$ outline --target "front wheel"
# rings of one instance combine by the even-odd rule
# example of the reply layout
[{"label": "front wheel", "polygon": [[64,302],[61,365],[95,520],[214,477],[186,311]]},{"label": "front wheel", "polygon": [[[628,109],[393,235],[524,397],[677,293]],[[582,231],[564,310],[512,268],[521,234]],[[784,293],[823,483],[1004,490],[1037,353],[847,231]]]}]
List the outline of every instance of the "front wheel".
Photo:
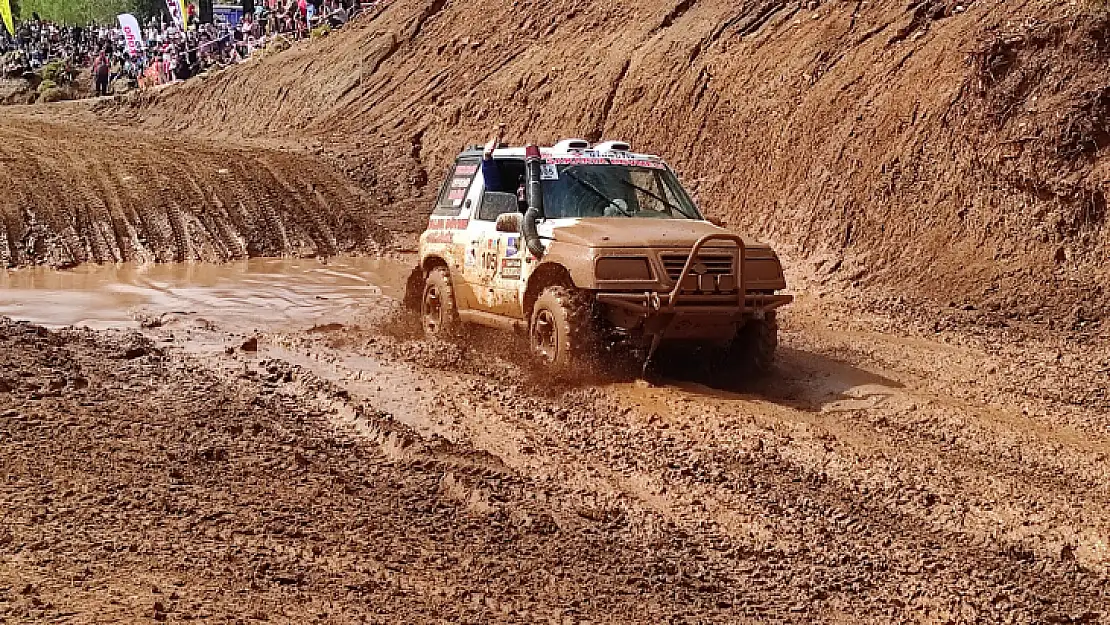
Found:
[{"label": "front wheel", "polygon": [[534,306],[529,329],[530,346],[540,363],[552,370],[562,373],[580,372],[587,365],[596,344],[594,339],[595,331],[591,311],[591,303],[587,294],[572,288],[553,285],[543,290]]},{"label": "front wheel", "polygon": [[728,368],[736,372],[751,375],[762,375],[768,373],[773,365],[778,343],[778,326],[776,313],[773,311],[766,313],[763,319],[749,319],[738,331],[727,350]]},{"label": "front wheel", "polygon": [[461,326],[455,298],[448,271],[445,267],[435,267],[429,273],[425,282],[421,304],[422,324],[425,336],[431,338],[452,338],[459,334]]}]

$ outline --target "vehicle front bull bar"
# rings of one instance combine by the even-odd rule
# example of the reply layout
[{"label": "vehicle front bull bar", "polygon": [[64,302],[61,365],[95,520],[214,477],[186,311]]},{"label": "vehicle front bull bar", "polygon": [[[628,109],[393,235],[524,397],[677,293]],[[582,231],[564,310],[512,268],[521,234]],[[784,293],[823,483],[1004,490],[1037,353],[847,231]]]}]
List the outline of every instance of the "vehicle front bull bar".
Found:
[{"label": "vehicle front bull bar", "polygon": [[738,300],[741,312],[746,309],[746,273],[744,269],[746,258],[746,247],[742,238],[736,234],[726,233],[711,233],[700,238],[692,247],[682,270],[675,282],[668,299],[668,308],[673,309],[681,296],[682,286],[693,266],[697,261],[699,250],[708,242],[714,240],[731,241],[737,245],[738,253],[735,262],[735,267],[739,291]]},{"label": "vehicle front bull bar", "polygon": [[[599,293],[596,298],[599,302],[617,306],[633,312],[641,312],[645,310],[662,313],[719,313],[731,299],[727,296],[714,294],[681,293],[683,283],[697,260],[698,252],[708,242],[714,240],[731,241],[737,245],[738,255],[735,261],[738,285],[737,302],[738,308],[737,313],[763,313],[793,302],[793,296],[758,293],[747,293],[747,282],[744,267],[746,260],[746,246],[739,236],[727,233],[715,233],[704,236],[695,243],[691,250],[682,270],[669,293],[646,292],[640,293]],[[682,306],[680,310],[676,305],[684,297],[702,301]]]}]

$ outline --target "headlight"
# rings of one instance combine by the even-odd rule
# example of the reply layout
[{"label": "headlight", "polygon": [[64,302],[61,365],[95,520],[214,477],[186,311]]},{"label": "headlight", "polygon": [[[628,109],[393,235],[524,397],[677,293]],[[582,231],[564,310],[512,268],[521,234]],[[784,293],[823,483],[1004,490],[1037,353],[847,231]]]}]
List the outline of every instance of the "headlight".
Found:
[{"label": "headlight", "polygon": [[605,281],[652,281],[652,273],[647,259],[642,257],[623,258],[619,257],[606,257],[598,260],[596,266],[596,275],[598,280]]}]

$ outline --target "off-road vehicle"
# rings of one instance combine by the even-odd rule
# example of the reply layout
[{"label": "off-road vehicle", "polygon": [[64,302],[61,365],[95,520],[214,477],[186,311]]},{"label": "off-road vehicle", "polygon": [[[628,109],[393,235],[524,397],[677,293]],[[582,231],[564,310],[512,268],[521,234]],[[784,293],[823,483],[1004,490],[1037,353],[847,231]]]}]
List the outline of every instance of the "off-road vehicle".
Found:
[{"label": "off-road vehicle", "polygon": [[573,369],[602,350],[626,344],[638,349],[646,365],[661,343],[680,342],[707,349],[720,358],[713,366],[739,365],[759,371],[770,366],[777,343],[776,308],[791,302],[793,296],[777,293],[787,287],[780,262],[772,248],[734,234],[706,220],[667,164],[655,155],[633,153],[627,143],[609,141],[591,146],[585,140],[569,139],[550,147],[504,147],[496,142],[462,151],[448,173],[419,246],[419,264],[409,278],[406,300],[419,313],[426,336],[456,336],[465,324],[477,324],[525,333],[539,361],[557,370]]}]

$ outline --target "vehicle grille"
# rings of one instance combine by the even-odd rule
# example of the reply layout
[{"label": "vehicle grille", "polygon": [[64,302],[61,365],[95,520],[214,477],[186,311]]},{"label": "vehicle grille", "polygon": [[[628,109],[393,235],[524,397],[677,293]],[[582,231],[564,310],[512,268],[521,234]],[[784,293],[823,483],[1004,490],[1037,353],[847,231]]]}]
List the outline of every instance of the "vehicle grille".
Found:
[{"label": "vehicle grille", "polygon": [[[699,254],[695,264],[700,263],[706,266],[706,275],[723,275],[733,273],[734,255],[710,254]],[[684,254],[661,254],[661,259],[670,280],[678,280],[688,256]]]}]

